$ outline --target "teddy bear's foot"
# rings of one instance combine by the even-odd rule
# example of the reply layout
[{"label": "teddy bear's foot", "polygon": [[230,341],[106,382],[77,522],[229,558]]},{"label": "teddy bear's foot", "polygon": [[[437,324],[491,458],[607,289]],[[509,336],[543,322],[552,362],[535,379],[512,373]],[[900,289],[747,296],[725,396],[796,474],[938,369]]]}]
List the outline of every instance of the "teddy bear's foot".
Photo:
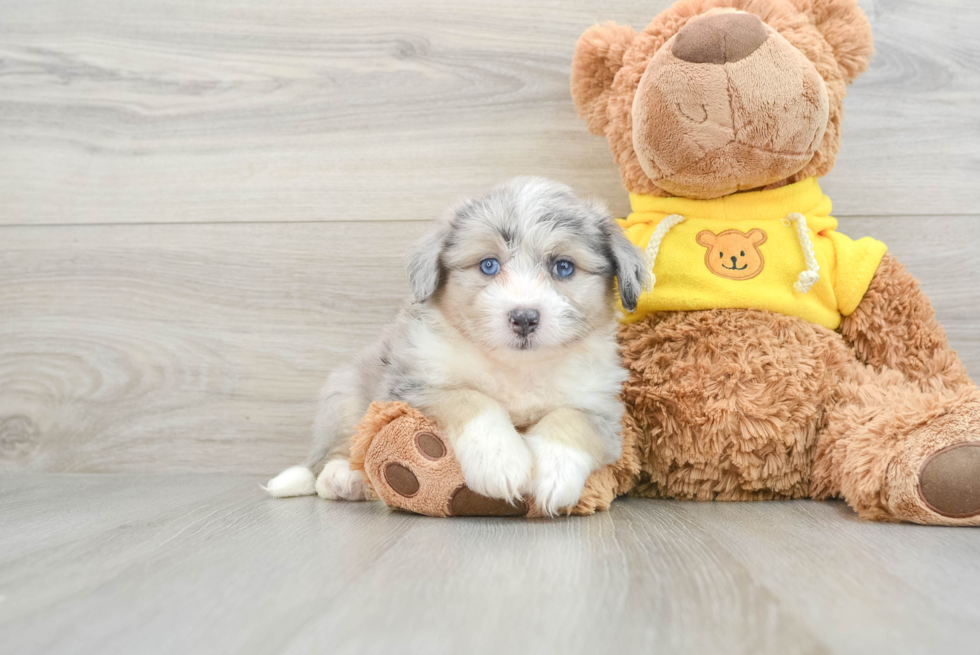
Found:
[{"label": "teddy bear's foot", "polygon": [[352,443],[351,468],[363,471],[375,492],[389,507],[435,517],[462,516],[526,516],[535,514],[530,503],[520,500],[513,504],[477,494],[466,486],[462,472],[448,439],[441,436],[437,427],[417,411],[401,403],[375,403],[364,418]]},{"label": "teddy bear's foot", "polygon": [[965,520],[980,517],[980,440],[949,446],[931,455],[924,464],[919,475],[918,486],[919,494],[929,509],[945,518]]},{"label": "teddy bear's foot", "polygon": [[934,419],[910,433],[906,439],[902,452],[889,464],[884,495],[888,511],[894,519],[926,524],[980,526],[980,402],[974,401],[948,407],[949,412]]}]

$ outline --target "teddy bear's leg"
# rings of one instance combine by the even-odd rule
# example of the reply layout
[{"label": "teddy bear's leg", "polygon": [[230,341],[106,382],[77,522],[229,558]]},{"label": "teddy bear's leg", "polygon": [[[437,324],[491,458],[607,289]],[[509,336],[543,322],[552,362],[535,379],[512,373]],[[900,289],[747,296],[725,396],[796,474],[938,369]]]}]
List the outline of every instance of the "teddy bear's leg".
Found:
[{"label": "teddy bear's leg", "polygon": [[877,370],[856,362],[844,375],[840,385],[840,395],[825,417],[818,439],[812,474],[812,496],[816,498],[842,497],[864,518],[885,521],[907,521],[925,524],[962,525],[980,525],[980,394],[975,387],[964,385],[957,389],[924,390],[896,370]]},{"label": "teddy bear's leg", "polygon": [[946,336],[917,280],[893,257],[886,254],[857,310],[843,321],[840,332],[866,367],[856,366],[850,380],[841,385],[841,403],[828,415],[829,423],[820,442],[814,476],[815,485],[826,495],[841,493],[862,514],[872,518],[951,524],[980,524],[980,395],[955,352],[950,348]]},{"label": "teddy bear's leg", "polygon": [[351,442],[351,469],[363,471],[376,494],[390,507],[430,516],[526,516],[533,510],[525,500],[518,500],[512,503],[479,495],[466,486],[461,469],[449,441],[432,421],[403,403],[376,403],[371,405]]},{"label": "teddy bear's leg", "polygon": [[881,262],[863,299],[855,311],[843,320],[840,331],[845,341],[852,346],[859,360],[877,369],[886,367],[899,372],[923,389],[954,389],[973,385],[961,360],[950,347],[943,327],[937,320],[929,299],[921,290],[918,280],[908,272],[898,260],[888,253]]}]

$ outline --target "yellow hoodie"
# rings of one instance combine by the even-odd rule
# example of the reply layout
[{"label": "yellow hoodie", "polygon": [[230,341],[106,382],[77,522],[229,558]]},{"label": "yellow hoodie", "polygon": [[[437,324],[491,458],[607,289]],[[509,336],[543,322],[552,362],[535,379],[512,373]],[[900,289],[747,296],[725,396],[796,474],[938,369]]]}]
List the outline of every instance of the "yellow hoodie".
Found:
[{"label": "yellow hoodie", "polygon": [[635,314],[624,313],[623,322],[632,323],[655,311],[685,311],[721,308],[756,308],[798,317],[833,330],[838,328],[843,317],[854,312],[864,295],[887,249],[884,244],[867,236],[856,241],[836,232],[837,220],[830,215],[832,205],[814,177],[774,190],[742,193],[711,200],[656,197],[630,194],[632,213],[620,222],[631,242],[647,251],[648,264],[653,268],[655,287],[641,296]]}]

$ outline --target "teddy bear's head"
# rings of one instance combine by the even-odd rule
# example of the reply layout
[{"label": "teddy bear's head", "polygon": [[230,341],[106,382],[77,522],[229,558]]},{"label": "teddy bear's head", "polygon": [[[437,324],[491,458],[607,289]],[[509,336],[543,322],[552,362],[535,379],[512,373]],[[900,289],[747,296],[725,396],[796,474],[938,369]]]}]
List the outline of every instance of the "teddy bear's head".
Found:
[{"label": "teddy bear's head", "polygon": [[611,23],[595,26],[584,33],[576,46],[571,78],[572,94],[577,108],[593,133],[607,137],[628,191],[640,194],[710,199],[741,191],[770,187],[828,173],[840,149],[842,108],[846,85],[866,69],[874,47],[868,20],[855,0],[680,0],[653,20],[642,33]]}]

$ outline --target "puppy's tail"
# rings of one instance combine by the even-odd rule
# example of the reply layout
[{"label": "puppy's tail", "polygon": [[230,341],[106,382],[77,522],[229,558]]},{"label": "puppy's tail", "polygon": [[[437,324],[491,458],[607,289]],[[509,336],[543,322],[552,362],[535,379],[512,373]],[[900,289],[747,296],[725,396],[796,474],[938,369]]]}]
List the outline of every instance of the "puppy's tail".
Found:
[{"label": "puppy's tail", "polygon": [[314,495],[316,493],[315,486],[316,479],[311,469],[304,466],[294,466],[285,470],[269,481],[262,489],[268,492],[273,498],[279,498]]}]

